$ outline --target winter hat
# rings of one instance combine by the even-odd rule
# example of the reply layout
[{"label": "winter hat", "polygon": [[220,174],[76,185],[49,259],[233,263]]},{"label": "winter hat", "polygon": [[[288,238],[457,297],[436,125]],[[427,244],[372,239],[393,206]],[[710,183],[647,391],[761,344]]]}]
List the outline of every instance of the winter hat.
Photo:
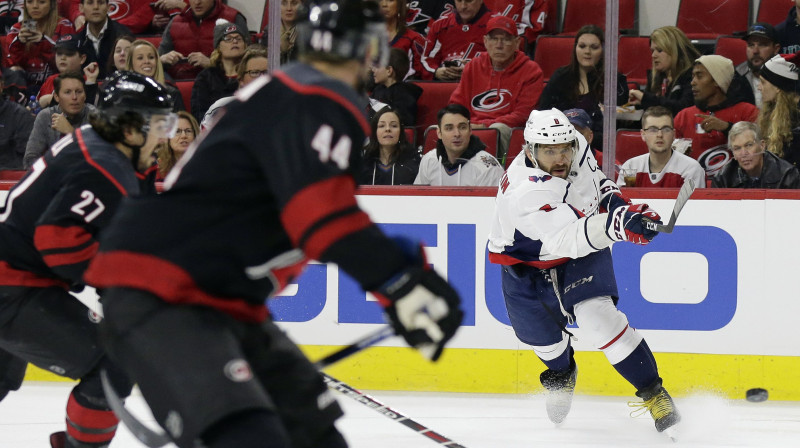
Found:
[{"label": "winter hat", "polygon": [[719,55],[704,55],[694,61],[703,65],[723,92],[726,93],[734,76],[734,67],[733,62],[729,59]]},{"label": "winter hat", "polygon": [[214,48],[217,48],[221,40],[226,36],[231,34],[236,33],[240,34],[246,43],[247,37],[246,33],[241,30],[235,23],[232,23],[224,19],[218,19],[215,23],[213,38],[213,42]]},{"label": "winter hat", "polygon": [[765,63],[760,71],[760,76],[783,91],[794,92],[798,79],[798,70],[797,63],[798,53],[790,55],[776,55]]}]

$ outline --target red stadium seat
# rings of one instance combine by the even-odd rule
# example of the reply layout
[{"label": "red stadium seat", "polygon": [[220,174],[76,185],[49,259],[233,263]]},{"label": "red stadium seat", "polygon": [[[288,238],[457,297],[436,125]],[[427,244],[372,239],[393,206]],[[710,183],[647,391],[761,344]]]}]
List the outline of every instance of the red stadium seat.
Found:
[{"label": "red stadium seat", "polygon": [[764,22],[776,25],[782,22],[786,19],[789,10],[795,6],[794,0],[760,0],[755,22]]},{"label": "red stadium seat", "polygon": [[512,132],[507,153],[504,164],[504,167],[507,169],[510,164],[519,153],[522,152],[522,148],[525,143],[524,134],[524,128],[514,128]]},{"label": "red stadium seat", "polygon": [[404,130],[406,136],[406,140],[414,145],[415,145],[416,139],[416,132],[415,128],[411,127],[406,127]]},{"label": "red stadium seat", "polygon": [[542,69],[544,81],[547,82],[557,68],[569,64],[570,62],[574,44],[574,36],[552,36],[541,35],[537,38],[534,59]]},{"label": "red stadium seat", "polygon": [[452,93],[457,88],[458,82],[414,81],[413,83],[421,87],[423,91],[417,102],[417,117],[415,126],[426,127],[437,123],[436,117],[439,110],[449,103],[449,99]]},{"label": "red stadium seat", "polygon": [[647,73],[650,69],[652,65],[649,37],[627,36],[620,36],[618,47],[618,71],[627,76],[628,82],[633,82],[639,85],[646,85],[647,77]]},{"label": "red stadium seat", "polygon": [[158,34],[160,35],[148,35],[136,36],[136,39],[143,40],[150,42],[152,44],[158,49],[162,39],[162,35]]},{"label": "red stadium seat", "polygon": [[750,12],[750,0],[681,0],[677,20],[677,26],[686,34],[689,39],[698,40],[714,40],[720,35],[732,35],[738,32],[744,32],[748,28]]},{"label": "red stadium seat", "polygon": [[[499,143],[499,133],[497,129],[489,128],[484,128],[482,129],[473,129],[472,131],[473,135],[477,136],[486,146],[485,150],[492,155],[496,157]],[[438,140],[437,129],[437,125],[430,125],[425,131],[423,147],[423,153],[426,153],[435,148]]]},{"label": "red stadium seat", "polygon": [[[575,35],[580,28],[585,25],[594,24],[599,26],[604,29],[605,25],[605,16],[606,0],[567,0],[561,35]],[[638,0],[619,0],[619,27],[620,33],[625,34],[638,35],[638,22],[637,18]]]},{"label": "red stadium seat", "polygon": [[723,56],[732,60],[734,66],[738,65],[746,60],[746,54],[747,44],[745,40],[739,37],[727,36],[719,36],[716,41],[714,50],[714,54]]},{"label": "red stadium seat", "polygon": [[646,144],[642,139],[640,130],[632,129],[618,129],[616,135],[616,151],[615,155],[617,160],[621,163],[623,163],[631,158],[649,152]]},{"label": "red stadium seat", "polygon": [[179,90],[181,94],[183,100],[184,106],[187,111],[191,111],[191,96],[192,88],[194,84],[194,80],[181,80],[173,82]]}]

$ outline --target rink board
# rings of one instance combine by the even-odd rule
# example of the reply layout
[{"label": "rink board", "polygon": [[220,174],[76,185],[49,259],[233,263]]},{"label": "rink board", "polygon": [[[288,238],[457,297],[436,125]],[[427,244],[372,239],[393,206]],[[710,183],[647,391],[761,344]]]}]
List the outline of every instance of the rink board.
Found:
[{"label": "rink board", "polygon": [[[800,243],[792,230],[800,220],[800,192],[772,191],[698,190],[685,208],[672,235],[662,234],[646,247],[618,243],[613,248],[614,266],[620,291],[620,308],[626,312],[632,325],[642,332],[656,355],[662,376],[672,391],[679,394],[703,390],[740,398],[749,387],[767,387],[773,399],[800,400],[793,373],[800,369],[798,354],[800,304],[795,279]],[[494,189],[364,188],[358,201],[387,233],[407,235],[424,241],[429,262],[452,282],[460,292],[467,317],[440,363],[431,365],[394,338],[331,368],[329,373],[362,389],[522,393],[539,391],[538,375],[544,368],[529,348],[518,342],[508,322],[500,288],[498,267],[486,261],[486,244],[494,203]],[[312,264],[298,281],[270,303],[277,320],[314,360],[380,327],[383,321],[379,307],[335,266]],[[630,395],[633,389],[617,375],[602,354],[584,342],[579,328],[575,328],[577,357],[580,369],[579,392],[590,394]],[[626,191],[637,202],[645,202],[668,217],[678,190],[639,189]],[[27,379],[52,379],[48,373],[31,368]]]}]

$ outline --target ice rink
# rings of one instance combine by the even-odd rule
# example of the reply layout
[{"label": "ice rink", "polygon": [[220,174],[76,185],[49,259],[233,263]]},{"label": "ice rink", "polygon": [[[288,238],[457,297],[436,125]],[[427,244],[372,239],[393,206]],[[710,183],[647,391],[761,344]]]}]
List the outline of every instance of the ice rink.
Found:
[{"label": "ice rink", "polygon": [[[800,447],[800,404],[793,402],[776,402],[750,403],[743,400],[730,400],[708,396],[677,397],[676,402],[683,417],[677,444],[656,432],[649,416],[634,419],[629,416],[628,397],[603,397],[577,396],[570,415],[561,427],[556,428],[546,418],[543,396],[529,395],[453,394],[433,393],[407,393],[374,391],[368,393],[376,399],[468,448],[605,447],[656,447],[661,446],[700,447]],[[71,385],[64,383],[26,383],[20,391],[10,394],[0,405],[0,448],[47,448],[50,432],[63,429],[63,411]],[[353,448],[421,448],[442,446],[346,397],[338,396],[347,414],[338,424]],[[152,422],[140,396],[136,393],[128,401],[128,408],[143,420]],[[123,427],[111,447],[142,447]]]}]

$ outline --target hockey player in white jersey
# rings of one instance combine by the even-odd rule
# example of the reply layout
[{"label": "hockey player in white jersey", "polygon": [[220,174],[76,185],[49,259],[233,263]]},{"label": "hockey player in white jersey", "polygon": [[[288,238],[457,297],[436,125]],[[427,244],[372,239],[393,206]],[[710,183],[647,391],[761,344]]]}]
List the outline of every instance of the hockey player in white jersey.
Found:
[{"label": "hockey player in white jersey", "polygon": [[616,308],[618,295],[609,246],[615,242],[626,241],[642,245],[648,244],[657,234],[654,223],[661,223],[659,215],[645,204],[633,204],[621,195],[619,188],[601,172],[582,135],[576,132],[563,112],[554,109],[547,111],[532,111],[526,125],[524,151],[517,156],[501,179],[489,241],[489,261],[502,265],[502,287],[510,321],[518,338],[531,347],[547,367],[539,379],[548,392],[547,409],[549,418],[556,424],[563,422],[569,412],[577,376],[577,370],[567,324],[577,323],[586,339],[603,352],[615,369],[637,389],[636,395],[644,401],[635,404],[643,413],[649,411],[659,432],[672,428],[680,419],[672,399],[662,385],[653,355],[640,333],[630,326],[626,316]]}]

